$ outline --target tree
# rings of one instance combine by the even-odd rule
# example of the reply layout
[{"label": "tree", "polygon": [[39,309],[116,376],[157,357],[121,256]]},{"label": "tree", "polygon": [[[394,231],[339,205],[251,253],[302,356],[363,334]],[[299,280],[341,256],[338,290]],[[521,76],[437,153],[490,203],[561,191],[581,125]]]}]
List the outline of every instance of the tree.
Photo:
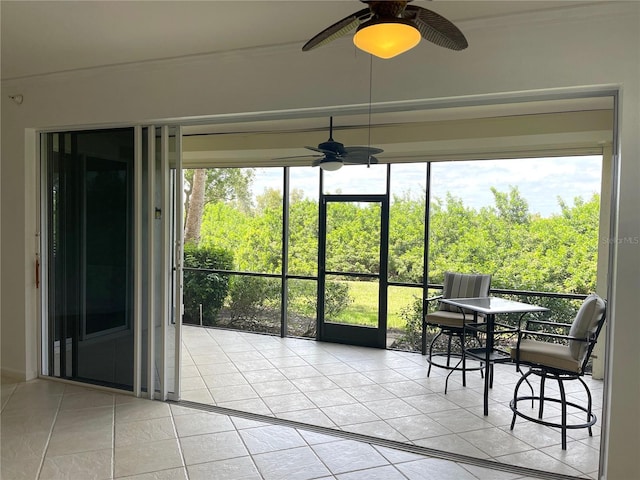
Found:
[{"label": "tree", "polygon": [[206,169],[196,169],[193,172],[186,204],[186,217],[184,237],[184,242],[189,243],[198,244],[200,240],[200,232],[202,221],[203,211],[204,213]]},{"label": "tree", "polygon": [[509,193],[500,192],[494,187],[490,188],[494,196],[495,204],[500,216],[515,224],[523,224],[529,221],[528,203],[520,194],[518,187],[510,186],[510,190]]},{"label": "tree", "polygon": [[200,237],[200,232],[205,205],[210,203],[221,202],[233,203],[239,210],[247,212],[251,209],[251,193],[250,188],[254,175],[254,169],[220,168],[212,168],[208,169],[184,169],[185,191],[185,210],[186,214],[185,229],[185,242],[199,243]]}]

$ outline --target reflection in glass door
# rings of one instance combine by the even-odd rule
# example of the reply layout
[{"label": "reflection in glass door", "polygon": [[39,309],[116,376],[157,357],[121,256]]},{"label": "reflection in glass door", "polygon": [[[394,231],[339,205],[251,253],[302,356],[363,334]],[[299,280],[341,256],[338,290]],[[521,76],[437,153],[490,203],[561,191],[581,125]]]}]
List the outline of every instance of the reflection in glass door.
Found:
[{"label": "reflection in glass door", "polygon": [[48,353],[48,373],[55,376],[131,390],[133,386],[134,335],[133,330],[133,265],[134,198],[133,194],[134,128],[45,134],[47,184],[45,201],[47,216],[46,242],[48,267],[47,273]]},{"label": "reflection in glass door", "polygon": [[[386,348],[388,229],[389,202],[386,195],[323,195],[320,208],[318,303],[318,340],[381,348]],[[367,252],[365,256],[358,253]]]}]

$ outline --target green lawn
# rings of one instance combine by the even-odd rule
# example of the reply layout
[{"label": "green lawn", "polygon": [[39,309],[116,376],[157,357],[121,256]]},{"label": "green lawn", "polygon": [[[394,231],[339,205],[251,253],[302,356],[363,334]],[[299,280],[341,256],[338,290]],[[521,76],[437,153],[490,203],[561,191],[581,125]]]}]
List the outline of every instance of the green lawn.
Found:
[{"label": "green lawn", "polygon": [[[349,287],[349,295],[352,301],[350,305],[340,314],[331,320],[336,322],[363,325],[375,326],[377,322],[378,298],[378,284],[373,282],[359,281],[344,281]],[[415,297],[421,298],[421,289],[417,288],[401,287],[392,286],[388,288],[388,312],[387,329],[402,329],[405,323],[400,316],[400,311],[406,306],[412,303]]]}]

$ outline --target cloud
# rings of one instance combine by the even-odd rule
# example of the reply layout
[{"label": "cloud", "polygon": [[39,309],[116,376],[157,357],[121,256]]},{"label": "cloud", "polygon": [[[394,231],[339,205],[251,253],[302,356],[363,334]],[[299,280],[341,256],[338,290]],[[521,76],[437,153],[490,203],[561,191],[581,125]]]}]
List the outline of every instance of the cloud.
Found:
[{"label": "cloud", "polygon": [[[601,155],[577,157],[536,158],[526,159],[446,162],[433,162],[431,175],[432,197],[445,198],[447,193],[462,199],[465,205],[477,209],[495,204],[490,188],[494,187],[501,192],[508,192],[511,186],[517,186],[522,196],[528,201],[530,212],[547,216],[560,212],[557,197],[571,204],[576,196],[586,200],[600,191],[602,163]],[[369,168],[365,166],[346,166],[335,172],[326,172],[324,178],[325,192],[349,194],[384,194],[386,189],[386,165],[374,165]],[[426,185],[426,163],[411,164],[393,164],[391,170],[391,195],[409,194],[414,198],[421,198]],[[317,198],[319,185],[319,168],[293,167],[290,176],[292,189],[301,189],[308,198]],[[255,195],[262,194],[265,188],[282,189],[283,181],[282,168],[261,168],[256,170],[253,188]]]}]

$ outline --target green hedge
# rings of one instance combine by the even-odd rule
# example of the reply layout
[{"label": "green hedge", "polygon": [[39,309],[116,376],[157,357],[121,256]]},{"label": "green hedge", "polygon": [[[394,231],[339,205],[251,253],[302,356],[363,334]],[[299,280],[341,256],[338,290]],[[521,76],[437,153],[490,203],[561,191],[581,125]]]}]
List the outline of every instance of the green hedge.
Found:
[{"label": "green hedge", "polygon": [[229,291],[229,275],[200,270],[189,270],[189,268],[204,269],[231,270],[234,264],[233,253],[226,249],[214,247],[200,247],[193,244],[186,244],[184,248],[184,273],[183,277],[185,314],[183,322],[199,324],[200,320],[200,305],[202,305],[203,325],[211,326],[216,324],[218,314],[223,305]]}]

